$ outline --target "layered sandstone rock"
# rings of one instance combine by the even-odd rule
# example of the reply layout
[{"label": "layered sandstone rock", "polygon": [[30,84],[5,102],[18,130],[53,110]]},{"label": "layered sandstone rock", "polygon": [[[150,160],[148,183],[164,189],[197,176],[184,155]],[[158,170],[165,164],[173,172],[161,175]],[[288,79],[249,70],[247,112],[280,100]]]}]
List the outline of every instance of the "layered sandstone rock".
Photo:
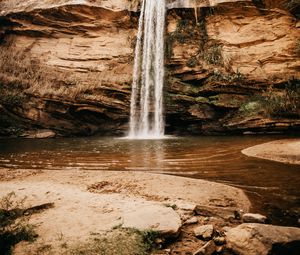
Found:
[{"label": "layered sandstone rock", "polygon": [[[262,6],[257,1],[235,1],[231,0],[209,1],[175,1],[169,0],[166,35],[166,62],[165,103],[167,132],[180,133],[245,132],[249,131],[260,132],[295,130],[300,129],[299,112],[299,95],[299,72],[300,61],[297,47],[300,34],[297,19],[285,9],[284,1],[279,1],[275,4],[266,0]],[[57,1],[51,0],[43,1],[31,0],[19,2],[12,0],[5,0],[0,3],[0,21],[1,55],[10,58],[10,66],[0,74],[1,85],[10,97],[26,94],[18,104],[4,99],[0,100],[2,117],[0,126],[6,127],[0,132],[5,135],[15,132],[8,130],[13,126],[20,130],[46,128],[63,135],[78,134],[108,133],[121,134],[126,132],[128,119],[134,44],[137,28],[139,1],[118,0],[96,1]],[[290,105],[278,105],[267,111],[266,101],[273,95],[278,95],[279,100],[286,99],[291,93],[297,94]],[[285,108],[292,111],[290,114],[284,114]],[[7,61],[2,61],[1,65],[3,70]],[[29,69],[33,70],[30,75],[26,75]],[[257,105],[251,111],[250,106]],[[18,63],[13,65],[12,59]],[[277,107],[284,109],[280,112]]]}]

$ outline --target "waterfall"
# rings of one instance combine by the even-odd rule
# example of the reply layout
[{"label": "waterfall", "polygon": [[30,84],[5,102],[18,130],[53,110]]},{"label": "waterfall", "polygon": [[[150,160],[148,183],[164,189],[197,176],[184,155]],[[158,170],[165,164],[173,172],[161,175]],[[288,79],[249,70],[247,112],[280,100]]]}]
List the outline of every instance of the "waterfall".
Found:
[{"label": "waterfall", "polygon": [[133,78],[131,100],[129,137],[139,139],[151,139],[162,138],[164,135],[163,100],[164,66],[164,40],[165,18],[165,12],[166,8],[165,4],[165,0],[143,0],[142,2],[140,18],[139,17],[138,31],[135,52]]}]

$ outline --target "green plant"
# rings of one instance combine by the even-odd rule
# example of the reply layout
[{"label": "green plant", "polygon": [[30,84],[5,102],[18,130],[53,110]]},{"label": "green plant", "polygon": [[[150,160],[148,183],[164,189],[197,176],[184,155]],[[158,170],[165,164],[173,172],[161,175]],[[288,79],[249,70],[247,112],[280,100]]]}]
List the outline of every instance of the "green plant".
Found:
[{"label": "green plant", "polygon": [[11,108],[11,107],[20,106],[26,101],[26,97],[24,93],[15,89],[10,89],[6,88],[0,84],[0,105],[2,105]]},{"label": "green plant", "polygon": [[156,241],[159,237],[160,239],[160,233],[156,231],[150,230],[146,230],[139,233],[143,236],[143,242],[147,251],[149,251],[155,248],[156,248]]},{"label": "green plant", "polygon": [[265,94],[264,106],[268,114],[274,117],[279,116],[288,116],[293,117],[291,116],[300,117],[300,84],[299,80],[289,80],[285,85],[284,90],[279,91],[275,91],[272,86],[269,87]]},{"label": "green plant", "polygon": [[299,19],[300,17],[300,11],[299,13],[300,7],[300,0],[287,0],[285,3],[285,7],[295,16]]},{"label": "green plant", "polygon": [[291,11],[296,9],[299,8],[300,4],[300,0],[287,0],[285,4],[286,7],[290,10],[291,10]]},{"label": "green plant", "polygon": [[173,209],[174,210],[178,209],[177,208],[177,205],[175,204],[165,204],[166,207],[169,207]]},{"label": "green plant", "polygon": [[249,101],[241,105],[239,109],[239,114],[247,116],[261,112],[263,106],[261,102],[262,101],[253,101],[249,100]]},{"label": "green plant", "polygon": [[23,209],[25,198],[16,201],[16,196],[14,192],[9,193],[0,200],[0,247],[1,247],[0,251],[0,255],[8,255],[12,253],[12,247],[16,244],[22,241],[30,241],[30,242],[34,241],[37,236],[34,230],[34,227],[28,223],[28,217],[23,215],[24,211]]},{"label": "green plant", "polygon": [[222,45],[217,43],[213,43],[203,52],[204,56],[203,57],[205,61],[209,64],[216,65],[223,65],[222,50]]},{"label": "green plant", "polygon": [[195,29],[195,24],[190,22],[188,19],[181,19],[177,21],[177,23],[175,31],[168,34],[166,40],[165,51],[167,58],[171,58],[173,54],[173,44],[176,42],[182,44],[186,43],[189,39],[194,37]]},{"label": "green plant", "polygon": [[215,71],[214,69],[213,75],[207,80],[210,81],[215,82],[232,83],[242,82],[245,78],[243,74],[238,70],[236,72],[228,73],[221,73],[217,68]]},{"label": "green plant", "polygon": [[198,61],[196,57],[195,56],[191,56],[193,57],[189,58],[186,65],[189,67],[191,67],[191,68],[196,66],[198,63]]},{"label": "green plant", "polygon": [[286,117],[284,116],[299,118],[300,114],[300,85],[299,80],[290,80],[285,83],[284,89],[275,89],[272,85],[261,95],[256,95],[251,97],[248,102],[247,102],[240,107],[239,112],[244,115],[250,115],[260,113],[272,117]]}]

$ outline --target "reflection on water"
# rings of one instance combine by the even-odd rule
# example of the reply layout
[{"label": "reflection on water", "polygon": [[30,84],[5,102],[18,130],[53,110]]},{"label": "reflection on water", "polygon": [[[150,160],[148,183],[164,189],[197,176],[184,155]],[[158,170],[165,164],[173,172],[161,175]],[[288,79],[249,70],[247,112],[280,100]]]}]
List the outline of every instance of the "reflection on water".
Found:
[{"label": "reflection on water", "polygon": [[[274,208],[289,210],[289,214],[300,214],[300,192],[299,188],[300,178],[299,166],[287,165],[269,161],[246,157],[240,151],[247,147],[273,140],[277,137],[253,137],[241,136],[239,137],[212,137],[174,138],[159,140],[131,140],[111,138],[70,138],[50,140],[36,140],[16,139],[0,140],[0,167],[31,169],[66,170],[71,169],[102,170],[117,170],[149,171],[206,179],[225,183],[242,188],[255,200],[256,210],[270,210],[274,215]],[[275,219],[280,224],[283,216],[280,210],[276,210],[277,215]]]}]

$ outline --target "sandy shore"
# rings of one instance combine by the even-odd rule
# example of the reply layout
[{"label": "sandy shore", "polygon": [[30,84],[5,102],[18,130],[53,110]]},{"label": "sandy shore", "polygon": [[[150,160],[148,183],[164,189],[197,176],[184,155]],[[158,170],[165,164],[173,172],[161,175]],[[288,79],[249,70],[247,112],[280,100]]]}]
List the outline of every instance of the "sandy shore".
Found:
[{"label": "sandy shore", "polygon": [[279,162],[291,164],[300,164],[300,139],[286,139],[282,140],[279,140],[261,144],[242,150],[242,153],[246,155],[251,157],[255,157]]},{"label": "sandy shore", "polygon": [[[155,230],[176,232],[181,226],[183,221],[190,217],[196,206],[212,208],[214,210],[222,210],[230,216],[235,211],[249,211],[250,202],[242,190],[229,186],[212,182],[172,176],[140,172],[68,171],[38,171],[1,169],[0,174],[0,197],[5,196],[9,192],[15,192],[18,197],[27,197],[26,201],[27,207],[47,203],[53,203],[55,207],[31,216],[30,222],[37,226],[38,240],[30,245],[21,243],[16,249],[16,254],[26,254],[40,243],[50,245],[54,249],[60,245],[62,241],[68,243],[84,241],[92,233],[98,233],[102,231],[106,231],[123,224],[130,226],[136,224],[138,228],[146,228],[150,226]],[[211,218],[215,224],[224,226],[224,221]],[[181,244],[173,247],[184,249],[183,243],[188,240],[181,238]],[[199,245],[198,240],[193,239],[195,248]],[[193,249],[193,242],[189,241],[189,246]],[[176,210],[172,210],[171,205],[176,205]],[[203,220],[199,218],[199,223]]]}]

